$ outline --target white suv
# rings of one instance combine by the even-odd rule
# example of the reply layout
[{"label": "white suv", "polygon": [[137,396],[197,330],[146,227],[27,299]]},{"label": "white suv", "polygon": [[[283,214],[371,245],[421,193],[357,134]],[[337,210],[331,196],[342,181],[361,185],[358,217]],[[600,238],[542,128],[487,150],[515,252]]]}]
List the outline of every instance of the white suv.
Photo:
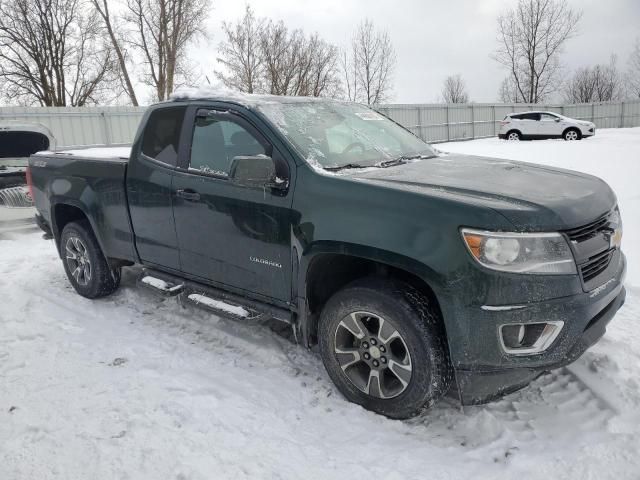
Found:
[{"label": "white suv", "polygon": [[526,112],[513,113],[506,116],[500,123],[499,138],[510,140],[532,139],[563,138],[566,140],[579,140],[582,138],[595,135],[595,124],[593,123],[569,118],[553,112],[530,111]]}]

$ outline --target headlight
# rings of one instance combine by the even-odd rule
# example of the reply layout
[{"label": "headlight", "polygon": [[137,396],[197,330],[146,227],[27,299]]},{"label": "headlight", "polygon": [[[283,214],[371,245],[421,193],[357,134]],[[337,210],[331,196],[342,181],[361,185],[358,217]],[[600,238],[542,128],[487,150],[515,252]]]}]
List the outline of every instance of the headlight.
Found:
[{"label": "headlight", "polygon": [[461,230],[464,241],[473,258],[485,267],[496,270],[515,273],[548,274],[577,274],[575,262],[572,253],[566,240],[560,233],[512,233],[483,231],[465,228]]}]

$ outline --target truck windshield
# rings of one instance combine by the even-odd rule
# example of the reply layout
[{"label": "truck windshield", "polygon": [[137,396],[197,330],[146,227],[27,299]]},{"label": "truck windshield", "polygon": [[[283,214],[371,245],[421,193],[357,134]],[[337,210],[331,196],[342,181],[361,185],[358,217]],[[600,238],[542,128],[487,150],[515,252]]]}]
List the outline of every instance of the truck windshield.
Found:
[{"label": "truck windshield", "polygon": [[277,102],[262,104],[257,108],[277,127],[312,166],[330,169],[356,167],[392,165],[388,160],[435,156],[435,151],[426,143],[402,127],[375,111],[362,105],[351,103],[326,100],[320,101],[281,103]]}]

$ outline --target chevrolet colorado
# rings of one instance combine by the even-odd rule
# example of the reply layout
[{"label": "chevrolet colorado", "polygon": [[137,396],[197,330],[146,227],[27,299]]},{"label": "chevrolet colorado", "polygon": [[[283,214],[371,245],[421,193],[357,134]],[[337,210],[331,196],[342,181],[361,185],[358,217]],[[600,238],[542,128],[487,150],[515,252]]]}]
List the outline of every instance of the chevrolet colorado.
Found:
[{"label": "chevrolet colorado", "polygon": [[141,285],[228,316],[245,319],[266,316],[290,323],[298,340],[308,347],[316,344],[329,376],[348,400],[392,418],[407,418],[419,413],[448,391],[457,392],[463,404],[481,403],[521,388],[542,373],[573,361],[604,334],[606,325],[624,302],[625,257],[620,249],[622,227],[614,193],[602,180],[585,174],[519,162],[440,153],[396,123],[365,106],[332,100],[231,94],[193,88],[174,95],[171,100],[151,106],[141,122],[129,158],[91,156],[91,152],[41,153],[30,157],[28,178],[41,224],[51,230],[68,277],[76,292],[90,299],[110,294],[119,287],[121,266],[142,264]]}]

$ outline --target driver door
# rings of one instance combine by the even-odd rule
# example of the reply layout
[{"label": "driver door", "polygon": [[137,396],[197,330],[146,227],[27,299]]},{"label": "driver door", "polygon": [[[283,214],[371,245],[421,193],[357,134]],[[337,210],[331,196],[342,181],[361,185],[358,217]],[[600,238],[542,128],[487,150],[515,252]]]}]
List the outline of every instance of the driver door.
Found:
[{"label": "driver door", "polygon": [[292,190],[277,192],[262,188],[255,189],[234,185],[229,178],[231,163],[235,156],[271,155],[280,164],[279,175],[288,175],[288,164],[257,129],[242,116],[234,112],[199,108],[186,118],[192,123],[190,149],[173,177],[174,214],[181,266],[184,273],[195,276],[231,290],[241,290],[260,296],[287,302],[291,300],[291,217]]}]

